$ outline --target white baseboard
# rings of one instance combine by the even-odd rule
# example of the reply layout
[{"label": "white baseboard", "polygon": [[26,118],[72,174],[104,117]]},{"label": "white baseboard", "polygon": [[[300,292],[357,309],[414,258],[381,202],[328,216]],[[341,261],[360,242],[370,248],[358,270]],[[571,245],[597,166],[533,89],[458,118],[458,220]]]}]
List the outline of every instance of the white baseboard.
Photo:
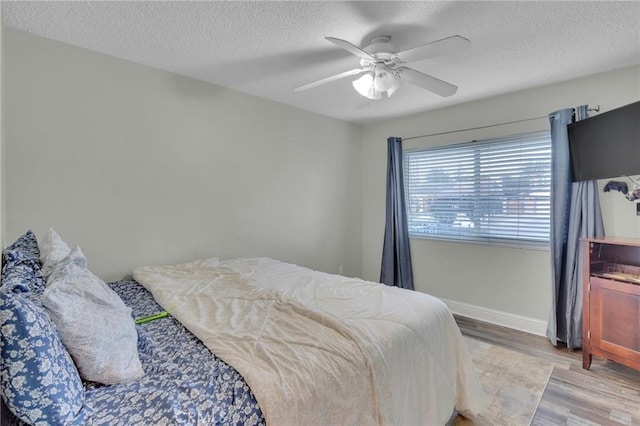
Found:
[{"label": "white baseboard", "polygon": [[444,299],[442,299],[447,305],[452,313],[459,315],[510,328],[542,336],[546,335],[547,322],[537,319],[522,316],[510,313],[490,309],[482,307]]}]

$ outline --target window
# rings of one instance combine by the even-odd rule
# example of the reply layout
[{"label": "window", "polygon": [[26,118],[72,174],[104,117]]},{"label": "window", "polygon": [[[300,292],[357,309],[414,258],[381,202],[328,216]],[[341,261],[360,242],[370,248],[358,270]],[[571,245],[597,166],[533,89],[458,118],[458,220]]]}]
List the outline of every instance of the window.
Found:
[{"label": "window", "polygon": [[547,246],[549,241],[551,156],[551,143],[549,131],[515,135],[505,138],[405,151],[403,159],[405,187],[409,232],[413,236],[462,241],[469,241],[526,246]]}]

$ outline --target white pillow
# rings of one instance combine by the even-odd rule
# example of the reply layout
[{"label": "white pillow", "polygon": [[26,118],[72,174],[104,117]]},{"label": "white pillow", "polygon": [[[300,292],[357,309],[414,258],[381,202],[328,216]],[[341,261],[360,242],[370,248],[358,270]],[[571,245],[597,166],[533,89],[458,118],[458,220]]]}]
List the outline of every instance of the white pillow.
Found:
[{"label": "white pillow", "polygon": [[48,285],[42,297],[42,302],[59,332],[61,339],[74,361],[81,377],[86,380],[107,384],[122,383],[141,378],[144,374],[137,352],[137,333],[131,311],[114,291],[99,278],[86,269],[72,263],[62,266],[66,273],[53,272],[51,281]]},{"label": "white pillow", "polygon": [[70,253],[71,249],[66,242],[62,240],[60,236],[52,229],[50,229],[39,242],[40,256],[41,270],[46,280],[47,279],[55,267],[56,264]]},{"label": "white pillow", "polygon": [[75,245],[73,249],[62,259],[55,263],[54,268],[49,274],[47,278],[47,285],[57,279],[63,276],[71,273],[70,267],[76,266],[82,269],[87,269],[87,260],[83,253],[78,245]]}]

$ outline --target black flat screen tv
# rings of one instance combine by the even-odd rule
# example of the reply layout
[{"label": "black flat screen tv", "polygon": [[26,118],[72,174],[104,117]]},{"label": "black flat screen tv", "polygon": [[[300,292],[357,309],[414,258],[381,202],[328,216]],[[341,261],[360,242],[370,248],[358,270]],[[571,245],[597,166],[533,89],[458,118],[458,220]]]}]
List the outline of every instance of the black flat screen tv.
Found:
[{"label": "black flat screen tv", "polygon": [[633,103],[568,125],[568,132],[573,181],[578,181],[610,178],[640,174],[640,101]]}]

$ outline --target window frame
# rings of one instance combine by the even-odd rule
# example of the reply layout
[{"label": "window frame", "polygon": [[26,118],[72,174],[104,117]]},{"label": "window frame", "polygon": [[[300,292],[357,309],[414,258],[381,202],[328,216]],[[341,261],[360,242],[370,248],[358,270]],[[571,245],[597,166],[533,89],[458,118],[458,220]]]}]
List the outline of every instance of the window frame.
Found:
[{"label": "window frame", "polygon": [[[471,243],[541,250],[548,250],[550,242],[551,208],[551,136],[549,130],[513,134],[502,137],[466,142],[408,149],[403,152],[403,169],[404,193],[410,238],[466,243]],[[468,227],[464,229],[461,224],[455,231],[452,224],[442,224],[442,213],[449,214],[456,211],[454,207],[449,208],[435,209],[436,215],[424,214],[429,203],[423,200],[430,197],[423,196],[422,212],[413,213],[417,206],[411,204],[412,197],[419,198],[409,176],[410,156],[425,153],[444,154],[444,159],[448,151],[450,159],[445,161],[445,165],[453,164],[452,158],[462,158],[464,154],[469,156],[469,152],[474,152],[473,175],[469,174],[468,163],[458,161],[458,168],[445,169],[445,173],[458,172],[458,177],[466,173],[467,178],[459,180],[473,187],[471,200],[482,199],[478,202],[473,200],[472,216],[483,218],[474,220],[467,216]],[[478,172],[482,165],[491,151],[500,151],[500,147],[510,147],[505,153],[512,153],[519,144],[520,152],[520,160],[514,160],[514,164],[527,160],[525,165],[520,164],[522,174],[527,166],[531,175],[527,181],[518,180],[518,189],[544,189],[536,193],[530,192],[527,204],[516,198],[505,194],[508,182],[506,172],[500,170],[483,174]],[[501,194],[497,197],[486,197],[487,183],[499,176],[502,171]],[[516,200],[517,210],[533,209],[535,213],[510,215],[504,212],[512,200]],[[504,221],[492,218],[491,211],[493,203],[501,203],[501,211]],[[458,208],[469,201],[464,199],[461,191],[454,196],[447,198],[449,203],[451,199],[457,200]],[[417,175],[437,172],[436,168],[428,168],[423,164],[425,168],[412,171]],[[427,232],[416,232],[416,219],[426,225]],[[481,226],[475,227],[483,220],[487,223],[485,232],[479,231]],[[530,144],[536,150],[541,150],[533,155],[525,148]],[[432,193],[437,194],[441,187],[437,179]],[[544,159],[540,161],[533,161],[528,157],[536,158],[544,152]],[[519,231],[513,237],[504,235],[512,229]],[[432,195],[432,199],[431,204],[438,204],[438,195]],[[485,197],[478,197],[479,189],[484,190]],[[509,227],[508,222],[516,220],[515,226]],[[462,171],[460,164],[466,164],[467,169]],[[457,212],[455,218],[455,223],[462,214]],[[537,228],[545,229],[534,235]],[[528,231],[533,237],[521,234]],[[424,183],[422,191],[426,187],[430,183]],[[542,182],[547,181],[546,188]],[[478,203],[482,206],[476,210]]]}]

